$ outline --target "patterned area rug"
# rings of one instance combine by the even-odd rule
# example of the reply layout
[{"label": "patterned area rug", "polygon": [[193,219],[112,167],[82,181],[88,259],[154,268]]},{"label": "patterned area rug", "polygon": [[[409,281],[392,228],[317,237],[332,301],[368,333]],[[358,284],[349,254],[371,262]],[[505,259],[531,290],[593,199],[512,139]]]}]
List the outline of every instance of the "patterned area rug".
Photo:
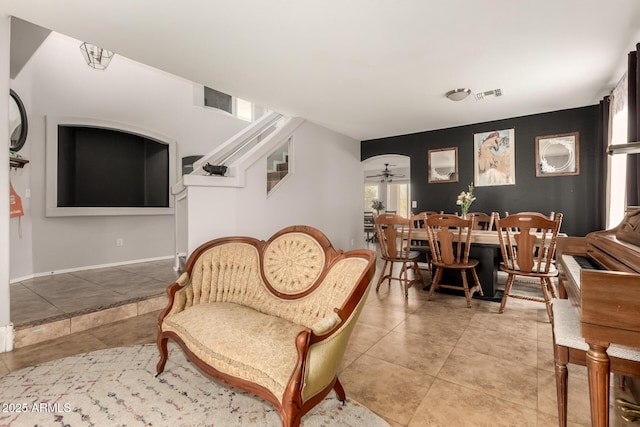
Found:
[{"label": "patterned area rug", "polygon": [[[177,346],[170,346],[170,354],[164,373],[156,378],[154,370],[159,357],[155,344],[102,350],[73,356],[14,372],[0,378],[0,426],[172,426],[280,426],[281,421],[277,411],[269,402],[210,379],[189,363]],[[330,392],[327,398],[302,418],[302,426],[346,426],[389,427],[386,422],[358,403],[348,399],[345,407],[337,400],[334,392]]]}]

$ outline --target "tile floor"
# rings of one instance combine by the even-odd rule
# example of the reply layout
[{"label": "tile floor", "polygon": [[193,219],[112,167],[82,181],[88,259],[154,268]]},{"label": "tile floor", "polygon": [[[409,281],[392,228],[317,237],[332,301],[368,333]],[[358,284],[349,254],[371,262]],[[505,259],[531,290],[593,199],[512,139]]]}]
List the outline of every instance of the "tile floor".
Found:
[{"label": "tile floor", "polygon": [[179,275],[173,271],[173,259],[103,268],[39,277],[15,283],[10,285],[11,307],[11,319],[16,328],[63,319],[104,308],[122,305],[126,303],[164,294],[168,285],[174,281]]},{"label": "tile floor", "polygon": [[[543,304],[510,299],[504,314],[497,314],[499,303],[473,300],[473,308],[467,309],[464,297],[437,293],[430,302],[425,291],[412,286],[407,301],[396,281],[390,286],[383,284],[378,292],[372,289],[358,324],[351,339],[342,365],[340,377],[348,396],[362,403],[395,426],[556,426],[557,421],[551,328]],[[157,311],[146,314],[0,354],[0,375],[35,364],[77,353],[118,346],[155,342]],[[104,293],[116,301],[124,295],[139,295],[140,290],[156,282],[165,282],[160,288],[166,287],[170,274],[162,265],[146,265],[69,274],[68,279],[72,285],[93,283],[97,293]],[[586,371],[584,367],[569,365],[569,426],[590,426]],[[37,294],[58,310],[80,308],[85,303],[53,305],[55,293],[43,291]],[[122,284],[133,271],[148,279],[142,280],[140,288]],[[614,407],[611,413],[611,426],[627,425]],[[16,288],[36,292],[38,279]],[[612,385],[612,397],[628,397]]]}]

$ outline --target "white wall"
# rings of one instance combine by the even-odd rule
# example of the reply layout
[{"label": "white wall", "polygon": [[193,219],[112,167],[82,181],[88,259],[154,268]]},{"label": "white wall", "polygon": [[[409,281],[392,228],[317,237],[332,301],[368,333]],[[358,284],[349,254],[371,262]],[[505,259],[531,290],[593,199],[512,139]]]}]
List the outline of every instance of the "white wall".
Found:
[{"label": "white wall", "polygon": [[[293,172],[281,186],[267,198],[266,193],[266,160],[255,163],[247,172],[247,191],[241,192],[238,202],[238,227],[240,232],[261,238],[267,238],[285,226],[297,224],[314,226],[326,234],[336,249],[347,249],[364,247],[362,215],[362,202],[364,195],[362,180],[362,166],[360,160],[360,142],[356,140],[306,121],[293,135],[293,152],[290,156],[290,166]],[[255,222],[257,213],[262,222]]]},{"label": "white wall", "polygon": [[[4,352],[6,348],[5,341],[7,335],[2,332],[10,322],[9,289],[10,242],[9,231],[9,165],[7,152],[4,161],[0,161],[0,340],[3,344],[0,348],[0,352]],[[0,15],[0,97],[9,100],[9,60],[10,38],[10,21],[8,17]],[[0,102],[0,117],[7,118],[0,121],[0,135],[8,135],[8,102]]]},{"label": "white wall", "polygon": [[[10,227],[10,266],[11,278],[29,276],[33,271],[33,265],[32,214],[31,197],[27,197],[27,190],[31,190],[31,165],[21,169],[12,169],[10,173],[10,179],[15,191],[21,198],[25,215],[19,218],[10,218]],[[37,133],[32,130],[38,127],[38,123],[32,123],[32,105],[30,68],[22,71],[20,80],[10,80],[10,86],[22,100],[27,113],[28,132],[26,142],[18,154],[27,159],[31,159],[33,135]]]},{"label": "white wall", "polygon": [[189,187],[189,251],[208,240],[229,235],[244,235],[266,239],[279,230],[290,225],[309,225],[317,228],[326,234],[336,249],[364,248],[362,214],[363,187],[362,182],[362,167],[360,161],[360,142],[306,121],[293,133],[293,151],[290,155],[290,174],[277,190],[267,197],[266,188],[267,161],[265,157],[249,168],[246,175],[246,188]]},{"label": "white wall", "polygon": [[[164,135],[178,141],[176,171],[179,178],[181,169],[180,157],[205,153],[246,126],[245,122],[217,110],[195,106],[193,101],[194,91],[193,83],[116,55],[106,71],[93,70],[85,64],[79,49],[80,42],[53,32],[11,84],[25,104],[29,118],[29,131],[27,143],[21,153],[31,161],[21,176],[11,176],[15,187],[22,196],[28,187],[31,191],[31,199],[27,201],[26,216],[22,218],[23,240],[17,238],[17,220],[11,220],[11,243],[12,253],[11,278],[74,268],[173,255],[174,249],[173,217],[169,215],[153,216],[88,217],[50,218],[44,217],[45,201],[45,115],[87,117],[128,124]],[[124,246],[116,247],[116,238],[124,238]],[[8,43],[8,35],[1,38],[3,46]]]}]

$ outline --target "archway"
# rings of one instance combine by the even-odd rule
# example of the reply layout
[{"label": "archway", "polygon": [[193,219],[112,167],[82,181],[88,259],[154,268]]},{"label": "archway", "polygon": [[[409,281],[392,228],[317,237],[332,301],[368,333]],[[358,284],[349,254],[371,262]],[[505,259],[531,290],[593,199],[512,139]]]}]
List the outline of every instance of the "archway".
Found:
[{"label": "archway", "polygon": [[411,212],[410,171],[410,157],[402,155],[391,154],[376,156],[363,161],[364,201],[364,212],[372,212],[372,202],[374,199],[382,201],[384,207],[383,211],[394,212],[407,218]]}]

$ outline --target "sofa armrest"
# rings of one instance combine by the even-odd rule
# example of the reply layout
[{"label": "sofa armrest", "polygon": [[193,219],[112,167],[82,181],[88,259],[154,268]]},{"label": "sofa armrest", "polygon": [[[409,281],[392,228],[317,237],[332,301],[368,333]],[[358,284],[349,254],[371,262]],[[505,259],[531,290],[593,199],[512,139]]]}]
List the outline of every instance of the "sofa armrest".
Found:
[{"label": "sofa armrest", "polygon": [[189,283],[190,277],[188,273],[187,272],[183,272],[176,281],[177,284],[182,287]]},{"label": "sofa armrest", "polygon": [[169,301],[166,309],[161,317],[162,318],[179,312],[192,305],[192,301],[187,297],[188,289],[191,285],[191,279],[188,273],[184,272],[179,277],[174,284],[170,285],[167,291]]},{"label": "sofa armrest", "polygon": [[324,389],[336,376],[339,369],[350,337],[365,304],[369,290],[369,286],[364,295],[350,316],[342,323],[337,331],[325,338],[315,342],[309,346],[304,375],[304,384],[302,392],[302,400],[305,402]]},{"label": "sofa armrest", "polygon": [[336,312],[332,312],[331,314],[313,324],[310,329],[317,336],[321,336],[326,334],[343,321]]}]

